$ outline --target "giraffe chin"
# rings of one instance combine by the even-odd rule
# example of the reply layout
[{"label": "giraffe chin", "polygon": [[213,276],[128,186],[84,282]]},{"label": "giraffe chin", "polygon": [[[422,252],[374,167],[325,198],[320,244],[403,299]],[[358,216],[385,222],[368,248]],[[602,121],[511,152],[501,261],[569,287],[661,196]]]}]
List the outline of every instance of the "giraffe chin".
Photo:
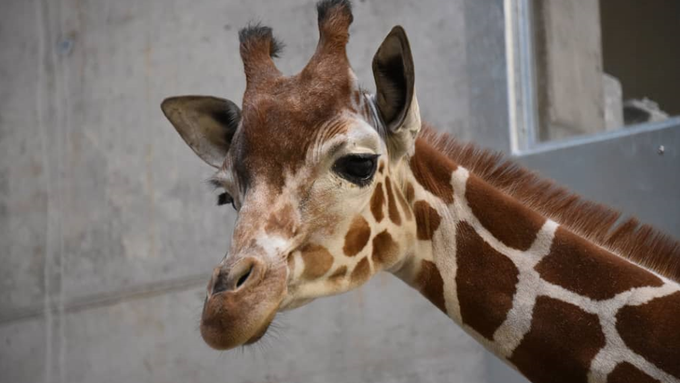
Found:
[{"label": "giraffe chin", "polygon": [[249,345],[255,343],[265,335],[278,311],[286,291],[285,274],[270,270],[258,283],[248,284],[234,291],[225,291],[210,295],[206,298],[201,319],[200,330],[203,340],[211,347],[217,350],[228,350],[244,345]]},{"label": "giraffe chin", "polygon": [[263,325],[261,329],[256,332],[254,336],[253,336],[245,342],[245,345],[250,345],[255,343],[261,339],[266,333],[273,320],[274,316],[275,318],[276,311],[273,311],[271,318],[267,320],[265,325]]},{"label": "giraffe chin", "polygon": [[278,304],[265,308],[256,308],[252,311],[245,309],[233,310],[228,308],[223,299],[213,297],[213,300],[218,300],[214,304],[210,304],[210,298],[206,303],[202,317],[200,327],[201,335],[205,342],[211,347],[217,350],[227,350],[244,345],[249,345],[255,343],[265,335],[277,312]]}]

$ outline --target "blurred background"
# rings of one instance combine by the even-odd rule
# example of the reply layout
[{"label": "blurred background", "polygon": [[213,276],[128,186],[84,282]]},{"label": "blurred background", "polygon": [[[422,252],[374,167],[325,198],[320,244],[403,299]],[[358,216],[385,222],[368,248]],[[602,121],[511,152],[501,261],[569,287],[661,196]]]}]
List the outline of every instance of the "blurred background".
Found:
[{"label": "blurred background", "polygon": [[[209,273],[228,248],[234,217],[230,209],[216,209],[214,193],[204,184],[212,170],[194,155],[163,116],[158,105],[165,97],[183,94],[212,94],[240,102],[245,83],[238,51],[237,31],[250,20],[262,20],[287,44],[278,67],[292,75],[304,66],[317,44],[315,0],[0,0],[0,381],[5,382],[321,382],[525,382],[492,356],[418,294],[389,274],[379,275],[359,291],[321,300],[278,317],[275,331],[253,348],[221,353],[209,349],[200,338],[198,322]],[[417,90],[423,118],[443,131],[505,153],[590,198],[612,205],[680,238],[680,118],[680,42],[680,2],[668,0],[355,0],[348,56],[365,88],[374,88],[369,64],[378,46],[393,24],[403,24],[410,38],[415,61]]]}]

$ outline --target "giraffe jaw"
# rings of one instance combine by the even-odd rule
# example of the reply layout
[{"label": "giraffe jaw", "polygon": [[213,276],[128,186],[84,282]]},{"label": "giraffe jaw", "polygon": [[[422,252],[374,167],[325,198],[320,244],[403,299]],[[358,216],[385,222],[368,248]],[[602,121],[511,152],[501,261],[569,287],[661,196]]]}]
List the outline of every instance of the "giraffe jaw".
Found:
[{"label": "giraffe jaw", "polygon": [[315,298],[310,298],[298,299],[286,297],[282,303],[279,309],[281,311],[289,311],[303,306],[315,300]]}]

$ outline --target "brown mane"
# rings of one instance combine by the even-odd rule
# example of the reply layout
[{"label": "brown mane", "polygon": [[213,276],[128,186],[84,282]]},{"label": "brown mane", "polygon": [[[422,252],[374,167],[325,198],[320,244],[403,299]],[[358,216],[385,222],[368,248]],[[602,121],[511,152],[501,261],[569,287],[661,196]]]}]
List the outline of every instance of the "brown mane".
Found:
[{"label": "brown mane", "polygon": [[622,218],[621,213],[601,204],[589,201],[550,180],[546,179],[506,158],[500,153],[480,148],[472,144],[463,144],[447,134],[439,133],[424,124],[420,137],[456,163],[468,169],[478,177],[530,207],[574,232],[611,251],[677,282],[680,282],[680,243],[671,237],[632,217]]}]

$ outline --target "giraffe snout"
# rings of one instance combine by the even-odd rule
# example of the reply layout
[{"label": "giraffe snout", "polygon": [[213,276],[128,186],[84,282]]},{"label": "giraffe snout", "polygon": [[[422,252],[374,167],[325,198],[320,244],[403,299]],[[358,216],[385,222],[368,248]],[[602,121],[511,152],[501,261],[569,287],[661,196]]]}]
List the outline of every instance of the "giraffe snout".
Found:
[{"label": "giraffe snout", "polygon": [[264,335],[275,315],[286,292],[286,271],[285,264],[271,264],[261,257],[250,255],[229,257],[214,269],[207,287],[207,294],[201,318],[201,335],[208,345],[219,350],[231,349],[240,345],[254,343]]}]

